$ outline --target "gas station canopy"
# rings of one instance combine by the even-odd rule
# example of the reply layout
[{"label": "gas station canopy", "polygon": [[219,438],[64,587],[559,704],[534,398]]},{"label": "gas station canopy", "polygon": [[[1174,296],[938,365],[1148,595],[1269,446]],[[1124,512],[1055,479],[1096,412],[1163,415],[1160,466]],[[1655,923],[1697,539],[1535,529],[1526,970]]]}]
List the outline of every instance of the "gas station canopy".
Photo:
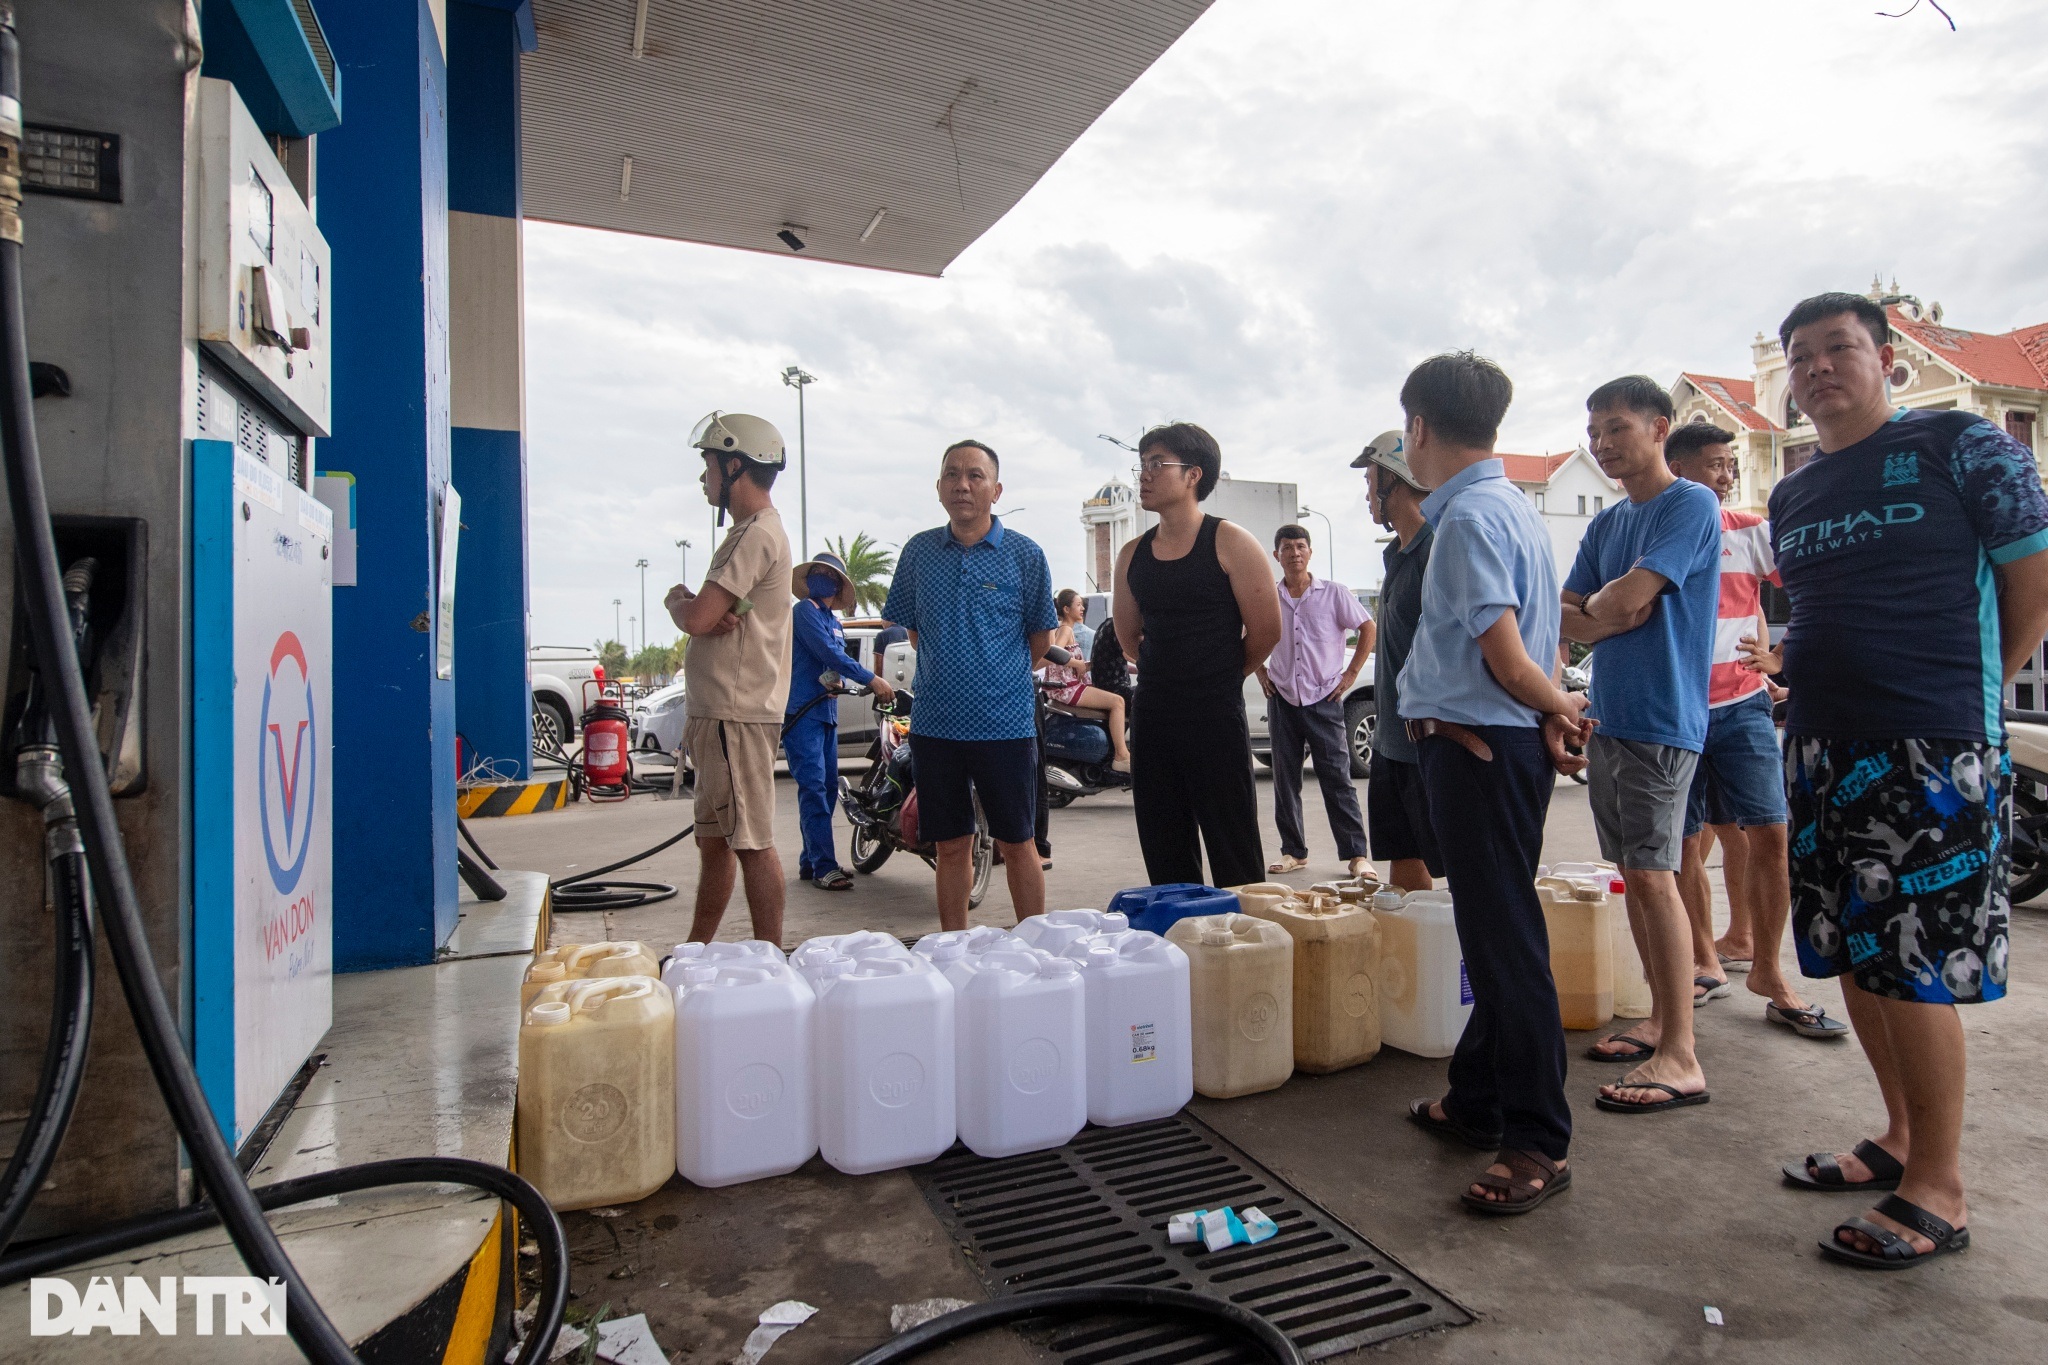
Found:
[{"label": "gas station canopy", "polygon": [[527,218],[803,256],[935,276],[1007,212],[1114,100],[1207,8],[1209,0],[591,0],[533,0],[538,45],[521,62],[523,203]]}]

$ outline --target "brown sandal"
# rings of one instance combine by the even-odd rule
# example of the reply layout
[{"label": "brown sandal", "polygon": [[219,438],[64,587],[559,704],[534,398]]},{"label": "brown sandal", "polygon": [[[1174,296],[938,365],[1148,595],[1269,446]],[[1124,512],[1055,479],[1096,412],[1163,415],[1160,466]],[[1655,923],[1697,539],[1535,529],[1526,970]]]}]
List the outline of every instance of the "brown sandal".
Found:
[{"label": "brown sandal", "polygon": [[[1497,1152],[1494,1163],[1506,1166],[1510,1172],[1506,1177],[1483,1171],[1472,1183],[1507,1196],[1503,1199],[1487,1199],[1468,1190],[1461,1195],[1462,1202],[1477,1211],[1496,1216],[1517,1215],[1531,1211],[1552,1195],[1568,1188],[1571,1182],[1571,1170],[1552,1161],[1539,1152],[1503,1148]],[[1533,1182],[1540,1179],[1544,1182],[1539,1188]]]}]

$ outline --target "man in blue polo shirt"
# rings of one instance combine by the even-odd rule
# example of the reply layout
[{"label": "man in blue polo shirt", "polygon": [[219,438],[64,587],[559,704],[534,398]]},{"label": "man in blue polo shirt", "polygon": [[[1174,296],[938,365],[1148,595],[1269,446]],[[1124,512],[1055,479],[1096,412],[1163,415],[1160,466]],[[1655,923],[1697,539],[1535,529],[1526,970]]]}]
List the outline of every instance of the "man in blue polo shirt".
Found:
[{"label": "man in blue polo shirt", "polygon": [[937,489],[950,525],[915,534],[903,547],[882,616],[907,628],[918,653],[916,701],[912,713],[911,738],[921,834],[938,846],[937,896],[941,928],[965,929],[972,878],[971,851],[975,794],[1003,861],[1017,919],[1043,911],[1045,878],[1033,835],[1039,784],[1033,669],[1044,653],[1056,623],[1049,566],[1035,542],[1003,526],[992,510],[1002,491],[997,454],[979,441],[965,440],[946,450]]},{"label": "man in blue polo shirt", "polygon": [[1450,1064],[1447,1094],[1410,1104],[1410,1117],[1423,1127],[1481,1149],[1498,1149],[1495,1161],[1461,1196],[1468,1208],[1496,1216],[1526,1213],[1571,1182],[1566,1160],[1573,1122],[1564,1093],[1565,1043],[1549,959],[1547,931],[1534,881],[1555,774],[1581,765],[1563,746],[1585,741],[1584,698],[1561,691],[1555,680],[1560,602],[1549,536],[1526,496],[1508,478],[1493,448],[1513,387],[1498,365],[1467,352],[1434,357],[1411,372],[1399,396],[1408,421],[1402,445],[1417,480],[1433,489],[1421,508],[1435,532],[1411,651],[1399,677],[1399,711],[1416,749],[1432,829],[1447,873],[1473,1008]]}]

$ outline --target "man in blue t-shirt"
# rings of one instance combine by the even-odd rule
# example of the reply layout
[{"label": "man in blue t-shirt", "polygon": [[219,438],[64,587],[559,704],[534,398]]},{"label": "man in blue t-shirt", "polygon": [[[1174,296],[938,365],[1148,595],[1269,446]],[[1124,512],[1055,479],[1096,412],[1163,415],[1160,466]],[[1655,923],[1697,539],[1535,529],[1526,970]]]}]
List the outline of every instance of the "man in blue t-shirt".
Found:
[{"label": "man in blue t-shirt", "polygon": [[2033,454],[1983,418],[1967,412],[1895,410],[1885,384],[1895,360],[1886,310],[1863,296],[1833,292],[1801,301],[1780,327],[1792,396],[1819,436],[1820,454],[1775,486],[1768,501],[1779,574],[1792,608],[1782,646],[1747,640],[1752,667],[1783,674],[1791,690],[1785,761],[1790,813],[1793,938],[1806,975],[1839,978],[1850,1019],[1879,1082],[1889,1121],[1879,1138],[1783,1165],[1786,1180],[1809,1189],[1898,1191],[1836,1227],[1820,1246],[1828,1256],[1863,1267],[1896,1269],[1967,1247],[1969,1239],[1960,1164],[1966,1054],[1956,1005],[2000,999],[2007,982],[2011,775],[2001,714],[2002,691],[2048,631],[2048,504]]},{"label": "man in blue t-shirt", "polygon": [[[1693,1049],[1694,976],[1691,930],[1677,886],[1689,789],[1707,732],[1709,679],[1718,610],[1721,530],[1718,498],[1709,488],[1675,476],[1663,456],[1674,405],[1656,381],[1640,375],[1610,381],[1589,396],[1589,451],[1629,495],[1594,516],[1564,587],[1561,631],[1567,638],[1596,646],[1589,714],[1598,723],[1589,748],[1589,797],[1603,856],[1627,872],[1627,911],[1653,996],[1652,1018],[1594,1044],[1595,1060],[1638,1063],[1621,1081],[1603,1087],[1595,1103],[1605,1109],[1639,1114],[1706,1102],[1704,1074]],[[1726,983],[1707,977],[1705,989],[1727,990]]]},{"label": "man in blue t-shirt", "polygon": [[1041,547],[996,519],[992,508],[1002,492],[998,457],[986,444],[966,439],[946,450],[937,487],[950,524],[913,535],[900,554],[882,616],[907,628],[919,657],[910,735],[921,836],[938,847],[937,899],[942,930],[966,929],[972,878],[971,842],[976,820],[975,797],[1002,858],[1018,920],[1044,909],[1044,874],[1033,836],[1040,778],[1033,668],[1042,659],[1056,621],[1049,568]]}]

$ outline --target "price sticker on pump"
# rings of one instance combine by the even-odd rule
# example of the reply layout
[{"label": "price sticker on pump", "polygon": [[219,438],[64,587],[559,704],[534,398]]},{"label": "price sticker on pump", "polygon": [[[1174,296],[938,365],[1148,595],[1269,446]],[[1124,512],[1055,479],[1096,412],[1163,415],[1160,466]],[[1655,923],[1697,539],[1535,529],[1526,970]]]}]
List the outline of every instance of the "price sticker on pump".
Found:
[{"label": "price sticker on pump", "polygon": [[1130,1061],[1134,1064],[1157,1060],[1156,1027],[1153,1023],[1131,1024],[1131,1043],[1132,1049]]}]

